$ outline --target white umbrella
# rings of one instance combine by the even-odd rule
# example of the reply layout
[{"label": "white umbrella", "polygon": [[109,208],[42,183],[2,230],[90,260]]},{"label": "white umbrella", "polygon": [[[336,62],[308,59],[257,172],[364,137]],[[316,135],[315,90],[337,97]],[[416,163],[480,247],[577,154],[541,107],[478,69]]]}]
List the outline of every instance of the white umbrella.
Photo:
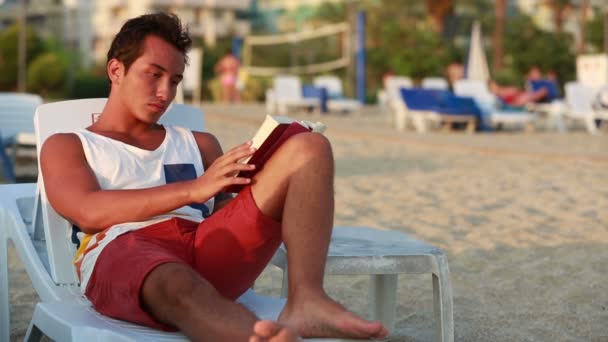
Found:
[{"label": "white umbrella", "polygon": [[479,22],[475,21],[472,29],[467,61],[466,70],[466,78],[486,82],[488,81],[490,76],[486,57],[483,46],[482,39],[481,30]]}]

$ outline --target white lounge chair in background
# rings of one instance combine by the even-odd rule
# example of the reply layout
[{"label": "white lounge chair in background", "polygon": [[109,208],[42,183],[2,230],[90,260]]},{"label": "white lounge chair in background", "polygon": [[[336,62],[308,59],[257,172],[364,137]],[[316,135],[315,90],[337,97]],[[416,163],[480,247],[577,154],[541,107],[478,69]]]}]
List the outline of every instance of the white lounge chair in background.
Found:
[{"label": "white lounge chair in background", "polygon": [[446,79],[442,77],[425,77],[422,81],[421,86],[422,88],[427,89],[432,89],[447,90],[449,87],[448,83]]},{"label": "white lounge chair in background", "polygon": [[327,103],[327,109],[331,112],[356,112],[360,110],[361,104],[358,100],[345,98],[341,81],[338,77],[329,75],[324,76],[318,76],[313,79],[313,85],[317,87],[322,87],[326,89],[328,98]]},{"label": "white lounge chair in background", "polygon": [[[13,182],[15,181],[15,170],[14,163],[19,147],[34,147],[35,143],[33,118],[36,107],[43,102],[42,98],[36,94],[18,93],[0,93],[0,139],[3,139],[0,143],[0,155],[4,168],[5,178]],[[7,155],[5,148],[11,147],[11,156]]]},{"label": "white lounge chair in background", "polygon": [[276,114],[287,115],[289,108],[312,109],[316,111],[320,111],[320,99],[316,98],[307,98],[303,97],[302,86],[299,76],[289,75],[277,75],[274,79],[273,88],[266,91],[266,107],[269,114]]},{"label": "white lounge chair in background", "polygon": [[[109,318],[97,313],[81,294],[72,261],[75,250],[67,235],[71,225],[56,213],[47,200],[42,177],[38,177],[38,183],[0,185],[0,342],[8,342],[10,330],[7,247],[8,240],[12,241],[41,300],[37,305],[26,337],[28,341],[39,340],[43,334],[58,341],[102,340],[106,341],[185,340],[183,334],[162,332]],[[394,325],[396,298],[397,275],[403,273],[432,273],[436,335],[438,341],[453,341],[452,295],[447,258],[442,251],[399,232],[360,228],[335,228],[325,273],[332,274],[370,274],[372,278],[370,293],[371,318],[381,320],[390,330]],[[38,151],[46,138],[55,133],[72,131],[91,124],[94,113],[100,113],[107,99],[88,99],[47,104],[39,107],[35,116]],[[260,296],[251,289],[238,300],[262,318],[275,320],[284,304],[284,299]],[[185,126],[195,130],[203,130],[203,115],[198,109],[185,105],[174,104],[161,119],[161,123]],[[284,270],[283,285],[287,284],[286,250],[280,249],[271,262]],[[314,341],[338,341],[334,339],[314,339]],[[285,285],[281,294],[287,294]]]},{"label": "white lounge chair in background", "polygon": [[596,122],[596,119],[608,120],[608,110],[604,110],[596,109],[593,107],[598,95],[598,89],[593,87],[588,86],[578,82],[569,82],[565,84],[566,103],[567,109],[565,112],[565,118],[569,121],[582,121],[589,133],[594,134],[598,133]]},{"label": "white lounge chair in background", "polygon": [[396,96],[400,96],[400,88],[409,88],[413,87],[413,82],[409,77],[399,76],[388,76],[385,81],[384,88],[379,90],[377,94],[377,100],[382,112],[388,113],[390,118],[393,112],[393,108],[391,108],[391,103]]},{"label": "white lounge chair in background", "polygon": [[[386,107],[391,114],[393,123],[398,131],[404,131],[409,119],[417,131],[422,132],[426,130],[426,126],[425,119],[417,113],[409,113],[401,95],[401,88],[413,88],[413,82],[409,77],[401,76],[388,76],[385,81],[385,87],[384,91],[378,94],[381,107]],[[415,114],[410,118],[408,118],[408,114]]]},{"label": "white lounge chair in background", "polygon": [[522,126],[530,130],[536,119],[535,115],[526,111],[507,111],[498,109],[498,100],[494,94],[490,92],[487,86],[483,81],[466,79],[458,80],[454,83],[454,93],[459,96],[465,96],[472,97],[481,109],[483,115],[483,119],[488,121],[483,123],[494,128],[500,125],[507,125]]}]

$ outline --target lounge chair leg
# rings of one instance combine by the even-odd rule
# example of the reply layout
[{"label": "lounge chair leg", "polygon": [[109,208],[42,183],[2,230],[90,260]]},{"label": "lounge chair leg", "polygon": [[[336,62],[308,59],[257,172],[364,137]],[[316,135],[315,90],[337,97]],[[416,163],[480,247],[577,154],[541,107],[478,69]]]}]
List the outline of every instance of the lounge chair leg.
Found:
[{"label": "lounge chair leg", "polygon": [[527,133],[533,133],[535,131],[535,127],[534,123],[530,122],[526,124],[525,125],[524,131]]},{"label": "lounge chair leg", "polygon": [[425,119],[419,114],[414,114],[412,117],[412,122],[417,132],[421,133],[425,133],[427,129]]},{"label": "lounge chair leg", "polygon": [[475,133],[476,123],[476,121],[474,120],[468,120],[467,123],[466,129],[467,133],[471,134]]},{"label": "lounge chair leg", "polygon": [[401,132],[405,131],[407,115],[404,109],[401,109],[396,111],[394,116],[395,126],[397,130],[397,131]]},{"label": "lounge chair leg", "polygon": [[595,120],[592,116],[588,116],[585,120],[585,124],[588,132],[592,134],[596,134],[597,132],[597,127],[595,121]]},{"label": "lounge chair leg", "polygon": [[445,255],[440,255],[436,257],[438,273],[432,273],[433,285],[434,307],[436,334],[436,341],[447,342],[453,342],[454,338],[453,315],[453,303],[447,258]]},{"label": "lounge chair leg", "polygon": [[287,298],[289,289],[289,287],[288,282],[289,284],[288,277],[288,271],[286,267],[283,272],[282,283],[281,293],[280,298]]},{"label": "lounge chair leg", "polygon": [[8,240],[6,234],[7,225],[0,221],[0,342],[9,342],[10,338],[10,307],[9,300],[8,275]]},{"label": "lounge chair leg", "polygon": [[381,274],[377,275],[371,275],[371,278],[369,292],[369,297],[371,316],[371,320],[378,320],[382,322],[386,328],[390,331],[394,330],[395,320],[396,301],[397,279],[398,281],[397,274]]},{"label": "lounge chair leg", "polygon": [[32,320],[29,325],[27,332],[25,336],[24,341],[28,342],[32,342],[37,341],[35,342],[41,341],[44,335],[42,331],[36,326],[34,325],[34,321]]}]

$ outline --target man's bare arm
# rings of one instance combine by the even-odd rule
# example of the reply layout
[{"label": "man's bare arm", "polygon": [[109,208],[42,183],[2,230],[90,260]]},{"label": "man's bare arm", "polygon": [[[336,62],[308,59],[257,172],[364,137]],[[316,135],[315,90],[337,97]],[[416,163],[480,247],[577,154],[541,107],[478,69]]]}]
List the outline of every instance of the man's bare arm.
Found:
[{"label": "man's bare arm", "polygon": [[[196,141],[199,148],[205,169],[206,169],[219,157],[223,154],[221,146],[216,138],[212,135],[207,133],[193,132]],[[215,197],[214,209],[213,212],[216,212],[225,206],[233,199],[233,195],[230,193],[221,191]]]},{"label": "man's bare arm", "polygon": [[164,214],[187,204],[204,202],[215,195],[223,188],[231,184],[247,184],[250,180],[242,178],[236,180],[225,176],[234,172],[239,166],[233,162],[251,153],[250,148],[244,145],[233,149],[214,165],[205,175],[194,180],[174,183],[146,189],[128,190],[101,190],[93,172],[87,162],[79,138],[73,134],[59,134],[50,137],[44,145],[41,152],[41,166],[47,194],[51,203],[58,213],[77,225],[86,233],[94,233],[119,223],[145,220],[157,215]]}]

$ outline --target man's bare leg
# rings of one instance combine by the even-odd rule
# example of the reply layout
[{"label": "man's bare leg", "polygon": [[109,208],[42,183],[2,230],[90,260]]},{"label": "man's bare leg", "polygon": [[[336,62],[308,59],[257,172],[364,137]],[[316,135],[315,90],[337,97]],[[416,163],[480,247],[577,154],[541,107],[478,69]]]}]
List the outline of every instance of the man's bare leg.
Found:
[{"label": "man's bare leg", "polygon": [[166,324],[176,327],[193,341],[248,341],[249,337],[253,335],[253,326],[258,319],[255,315],[241,305],[225,298],[208,282],[187,265],[178,263],[166,263],[155,268],[146,278],[143,285],[141,294],[143,304],[149,313],[158,320]]},{"label": "man's bare leg", "polygon": [[330,145],[326,138],[316,133],[304,133],[292,137],[279,148],[255,177],[252,188],[253,196],[262,213],[282,221],[282,237],[288,251],[289,285],[289,292],[287,304],[279,318],[279,322],[295,329],[297,333],[304,337],[338,337],[367,338],[384,337],[388,332],[379,322],[369,322],[355,315],[327,296],[323,288],[323,279],[327,252],[333,224],[334,206],[333,196],[334,162]]}]

